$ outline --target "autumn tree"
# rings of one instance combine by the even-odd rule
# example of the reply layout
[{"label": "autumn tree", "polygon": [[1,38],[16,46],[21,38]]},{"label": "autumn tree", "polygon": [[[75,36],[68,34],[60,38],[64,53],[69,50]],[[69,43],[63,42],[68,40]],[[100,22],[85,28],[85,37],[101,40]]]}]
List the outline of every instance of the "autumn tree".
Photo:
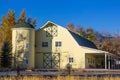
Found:
[{"label": "autumn tree", "polygon": [[77,26],[76,29],[73,23],[71,23],[67,25],[67,29],[74,32],[79,35],[93,42],[97,41],[96,40],[96,38],[94,30],[92,28],[88,28],[86,29],[80,26]]},{"label": "autumn tree", "polygon": [[116,34],[114,37],[113,42],[112,40],[114,48],[113,53],[119,55],[120,57],[120,34]]},{"label": "autumn tree", "polygon": [[25,22],[26,18],[26,14],[25,10],[23,10],[20,15],[19,20],[18,18],[18,23]]},{"label": "autumn tree", "polygon": [[[12,41],[12,37],[11,34],[12,36],[12,31],[11,31],[13,27],[15,24],[15,15],[13,11],[11,10],[9,10],[7,16],[3,16],[2,19],[2,23],[0,29],[0,43],[1,45],[0,46],[4,46],[3,45],[4,41],[6,40],[10,43],[10,47],[12,42],[11,39]],[[1,50],[1,47],[0,48]]]},{"label": "autumn tree", "polygon": [[82,27],[77,27],[76,29],[76,33],[85,38],[87,38],[87,35],[85,29]]},{"label": "autumn tree", "polygon": [[34,18],[33,22],[31,17],[29,17],[26,22],[26,12],[24,9],[20,14],[20,16],[17,22],[15,23],[18,23],[25,22],[32,26],[34,28],[35,28],[37,19],[35,18]]},{"label": "autumn tree", "polygon": [[20,16],[18,20],[15,19],[15,15],[14,11],[10,10],[9,9],[7,16],[3,16],[2,19],[2,21],[0,29],[0,50],[0,52],[2,47],[1,46],[3,46],[4,41],[7,40],[10,44],[11,47],[12,43],[12,29],[14,26],[14,25],[18,23],[25,22],[31,25],[31,27],[32,25],[34,29],[36,25],[36,18],[32,21],[31,17],[30,19],[29,17],[27,21],[26,20],[26,13],[24,9],[20,14]]},{"label": "autumn tree", "polygon": [[96,44],[98,48],[98,49],[110,52],[110,53],[115,54],[120,56],[120,34],[112,35],[109,33],[108,32],[100,33],[97,32],[96,37],[97,41],[96,39]]},{"label": "autumn tree", "polygon": [[14,26],[16,22],[15,21],[15,15],[14,11],[10,10],[8,12],[8,17],[7,17],[9,24],[7,24],[11,27]]},{"label": "autumn tree", "polygon": [[74,23],[70,23],[67,25],[67,29],[74,32],[75,30],[75,28]]},{"label": "autumn tree", "polygon": [[120,57],[120,34],[111,34],[108,32],[95,32],[94,29],[90,28],[85,29],[84,27],[78,26],[77,27],[72,23],[71,23],[67,25],[67,29],[74,32],[79,35],[93,42],[94,42],[98,49],[105,51],[107,51],[113,54],[119,55]]}]

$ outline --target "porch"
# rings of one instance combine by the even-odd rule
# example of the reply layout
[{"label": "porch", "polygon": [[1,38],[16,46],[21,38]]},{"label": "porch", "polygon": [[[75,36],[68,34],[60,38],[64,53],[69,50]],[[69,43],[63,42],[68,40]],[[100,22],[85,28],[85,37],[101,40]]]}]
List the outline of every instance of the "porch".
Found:
[{"label": "porch", "polygon": [[120,57],[117,56],[113,54],[109,53],[85,53],[85,68],[88,69],[120,69]]}]

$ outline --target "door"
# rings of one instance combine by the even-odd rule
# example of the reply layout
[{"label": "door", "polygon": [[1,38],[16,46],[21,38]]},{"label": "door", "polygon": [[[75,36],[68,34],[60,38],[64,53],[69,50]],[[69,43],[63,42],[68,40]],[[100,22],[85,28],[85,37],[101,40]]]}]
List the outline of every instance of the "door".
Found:
[{"label": "door", "polygon": [[45,52],[47,53],[43,53],[43,68],[48,69],[58,69],[60,66],[60,53],[55,53]]}]

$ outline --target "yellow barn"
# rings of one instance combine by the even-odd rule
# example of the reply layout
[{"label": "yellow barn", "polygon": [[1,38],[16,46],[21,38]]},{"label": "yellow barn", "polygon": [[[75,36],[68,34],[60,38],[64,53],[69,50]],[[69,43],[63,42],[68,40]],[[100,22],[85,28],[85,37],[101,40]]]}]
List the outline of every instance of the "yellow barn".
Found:
[{"label": "yellow barn", "polygon": [[43,27],[37,30],[36,30],[31,26],[28,24],[23,22],[15,25],[15,26],[12,30],[12,44],[13,48],[12,50],[14,59],[13,60],[13,65],[14,67],[18,66],[22,68],[26,68],[49,69],[65,69],[69,64],[74,69],[81,69],[79,68],[88,69],[113,69],[118,68],[119,61],[119,57],[116,57],[118,56],[112,54],[105,51],[98,50],[94,43],[93,43],[90,41],[71,31],[70,31],[63,27],[52,22],[48,21]]}]

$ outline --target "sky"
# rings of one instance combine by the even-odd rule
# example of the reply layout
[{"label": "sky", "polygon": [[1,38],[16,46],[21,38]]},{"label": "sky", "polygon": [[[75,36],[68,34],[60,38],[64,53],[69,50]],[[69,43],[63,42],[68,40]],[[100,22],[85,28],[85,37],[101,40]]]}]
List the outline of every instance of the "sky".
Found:
[{"label": "sky", "polygon": [[16,13],[15,14],[16,19],[18,19],[21,11],[24,9],[26,10],[27,19],[29,17],[31,17],[33,20],[36,16],[37,20],[37,24],[36,28],[39,28],[43,26],[47,21],[51,21],[55,23],[64,27],[65,27],[70,23],[74,23],[76,27],[79,26],[81,26],[85,28],[92,28],[96,31],[100,31],[100,32],[104,31],[109,32],[113,34],[120,31],[120,0],[0,0],[0,23],[2,19],[2,16],[6,16],[8,11],[8,10],[12,10]]}]

